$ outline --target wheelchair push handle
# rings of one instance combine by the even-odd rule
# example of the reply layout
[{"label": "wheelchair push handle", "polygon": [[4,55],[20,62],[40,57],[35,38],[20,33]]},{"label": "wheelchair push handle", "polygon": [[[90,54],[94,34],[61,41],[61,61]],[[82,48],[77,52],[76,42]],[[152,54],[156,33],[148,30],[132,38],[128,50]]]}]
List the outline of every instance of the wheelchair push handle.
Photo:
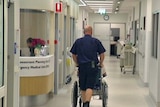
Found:
[{"label": "wheelchair push handle", "polygon": [[97,63],[98,68],[102,74],[102,78],[107,76],[107,73],[102,71],[104,66],[102,64],[101,66],[99,62],[98,65]]}]

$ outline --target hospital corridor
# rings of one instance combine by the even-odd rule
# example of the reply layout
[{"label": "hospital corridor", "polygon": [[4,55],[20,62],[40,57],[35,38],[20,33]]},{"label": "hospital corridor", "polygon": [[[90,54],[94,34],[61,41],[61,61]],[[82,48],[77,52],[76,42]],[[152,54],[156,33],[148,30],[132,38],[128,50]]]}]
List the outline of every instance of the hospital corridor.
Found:
[{"label": "hospital corridor", "polygon": [[160,107],[160,5],[160,0],[0,0],[0,107]]}]

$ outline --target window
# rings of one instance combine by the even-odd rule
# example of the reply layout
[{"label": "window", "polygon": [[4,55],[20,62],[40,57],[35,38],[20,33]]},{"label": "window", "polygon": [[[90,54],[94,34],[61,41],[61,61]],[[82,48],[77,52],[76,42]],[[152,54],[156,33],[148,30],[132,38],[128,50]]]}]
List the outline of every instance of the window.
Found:
[{"label": "window", "polygon": [[152,33],[153,36],[152,41],[152,56],[155,58],[157,58],[158,42],[158,32],[159,18],[159,13],[155,13],[154,15],[153,13],[153,20]]}]

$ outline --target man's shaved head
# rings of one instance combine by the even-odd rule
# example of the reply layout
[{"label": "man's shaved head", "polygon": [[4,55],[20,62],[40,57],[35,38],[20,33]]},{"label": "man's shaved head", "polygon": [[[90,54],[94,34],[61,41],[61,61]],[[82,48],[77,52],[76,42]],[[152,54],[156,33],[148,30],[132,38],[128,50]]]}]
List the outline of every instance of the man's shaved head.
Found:
[{"label": "man's shaved head", "polygon": [[85,26],[84,30],[84,34],[86,35],[89,34],[87,35],[92,35],[92,27],[88,25],[86,26]]}]

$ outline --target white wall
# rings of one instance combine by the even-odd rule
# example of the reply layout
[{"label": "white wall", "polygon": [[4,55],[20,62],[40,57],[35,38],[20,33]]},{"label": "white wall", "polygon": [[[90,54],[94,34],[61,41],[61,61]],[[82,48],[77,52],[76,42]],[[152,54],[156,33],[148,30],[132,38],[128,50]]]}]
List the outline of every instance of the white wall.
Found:
[{"label": "white wall", "polygon": [[[158,54],[158,59],[156,59],[151,56],[152,46],[152,16],[152,12],[157,12],[160,8],[158,5],[160,2],[159,0],[141,0],[141,25],[140,25],[143,29],[143,17],[146,16],[146,30],[141,30],[141,33],[146,36],[144,37],[146,38],[142,39],[145,43],[145,48],[144,57],[145,55],[144,60],[141,55],[140,58],[141,59],[143,59],[139,62],[142,63],[143,61],[144,65],[144,69],[142,71],[142,67],[139,68],[141,74],[140,75],[144,83],[149,83],[149,91],[150,95],[154,102],[156,106],[157,107],[159,107],[160,105],[160,90],[159,92],[160,86],[160,72],[159,74],[160,67],[159,69],[160,63],[160,54]],[[160,39],[159,37],[159,42],[158,46],[160,45]],[[160,49],[158,48],[158,53],[160,53]],[[141,45],[140,42],[143,42],[139,40],[139,45]],[[152,3],[153,1],[153,5]],[[160,29],[159,30],[160,32]]]},{"label": "white wall", "polygon": [[135,15],[134,19],[137,20],[139,19],[139,6],[140,6],[139,2],[138,2],[135,7]]},{"label": "white wall", "polygon": [[153,0],[147,0],[146,2],[144,1],[143,0],[144,4],[145,6],[146,4],[146,9],[145,7],[144,12],[142,11],[144,14],[145,17],[146,15],[146,28],[145,35],[146,33],[145,42],[145,62],[144,60],[145,64],[145,68],[144,71],[145,73],[144,78],[144,82],[147,82],[148,84],[149,80],[149,72],[152,72],[149,70],[150,62],[151,50],[152,52],[151,48],[152,50],[151,45],[152,41],[151,43],[152,37],[151,39],[152,35],[151,31],[152,29],[152,5],[151,1]]},{"label": "white wall", "polygon": [[[147,28],[149,26],[151,26],[151,20],[150,22],[151,18],[148,16],[150,15],[148,12],[148,15],[146,19],[147,21],[146,20],[146,30],[140,30],[138,38],[139,39],[136,44],[137,47],[139,52],[137,52],[136,59],[137,60],[136,63],[136,71],[138,71],[140,76],[140,77],[145,85],[147,85],[148,81],[148,69],[150,69],[146,67],[148,67],[148,62],[147,62],[149,58],[150,48],[148,48],[150,44],[149,40],[150,40],[149,38],[151,33],[149,32],[151,32],[150,28]],[[143,29],[143,19],[145,15],[146,17],[147,12],[151,11],[151,5],[150,7],[148,6],[147,8],[147,3],[146,5],[147,0],[142,0],[141,3],[141,10],[140,7],[140,3],[138,2],[132,10],[129,15],[128,20],[128,31],[130,30],[132,23],[130,22],[134,21],[139,20],[139,17],[141,17],[140,20],[140,28],[142,27]],[[141,16],[140,14],[141,12]],[[132,37],[130,38],[132,39]],[[130,40],[132,41],[134,40]],[[147,43],[146,41],[147,39]]]},{"label": "white wall", "polygon": [[[139,53],[138,51],[139,59],[136,59],[139,61],[139,65],[142,65],[138,67],[139,74],[143,82],[143,83],[147,83],[147,78],[145,78],[146,73],[145,70],[145,60],[147,56],[145,56],[145,49],[146,45],[145,47],[146,43],[145,45],[146,37],[145,39],[146,35],[146,30],[143,30],[143,26],[144,16],[146,16],[146,8],[147,10],[146,0],[142,0],[144,1],[141,1],[141,5],[140,14],[141,12],[140,19],[140,28],[142,28],[139,33],[138,48]],[[138,11],[137,13],[139,13]]]},{"label": "white wall", "polygon": [[147,0],[141,0],[141,17],[142,17],[146,16],[147,10],[146,12],[147,4]]},{"label": "white wall", "polygon": [[[150,86],[149,88],[151,96],[153,96],[153,98],[155,101],[158,107],[159,105],[160,107],[160,90],[159,92],[160,86],[160,71],[159,73],[160,68],[159,65],[160,67],[160,56],[159,52],[160,54],[160,48],[159,50],[160,46],[159,48],[160,42],[160,38],[158,38],[158,58],[157,60],[152,58],[153,61],[154,59],[154,63],[151,63],[155,65],[150,68],[153,69],[157,70],[153,72],[155,73],[153,74],[151,74],[151,69],[150,71],[149,79],[151,80],[149,82]],[[152,13],[157,12],[160,10],[159,4],[160,2],[159,0],[152,0]],[[156,65],[157,65],[156,68],[152,68]],[[160,28],[158,29],[159,31],[160,32]],[[159,34],[158,36],[160,36],[160,33]],[[160,22],[159,25],[160,27]]]},{"label": "white wall", "polygon": [[111,35],[110,31],[111,33],[110,29],[111,25],[110,24],[102,23],[95,23],[93,27],[93,36],[101,41],[103,45],[106,50],[106,53],[104,53],[108,56],[110,56],[110,50],[109,52],[110,48],[110,35]]},{"label": "white wall", "polygon": [[[155,69],[154,71],[153,71],[149,68],[151,67],[150,65],[151,61],[155,62],[153,58],[151,58],[151,42],[152,44],[151,39],[152,34],[151,36],[151,30],[152,22],[151,24],[152,18],[151,19],[152,15],[151,13],[152,9],[152,5],[151,0],[141,0],[141,9],[140,28],[142,28],[140,31],[138,46],[139,48],[139,52],[142,54],[139,54],[139,61],[140,65],[142,65],[143,63],[144,66],[139,66],[139,73],[142,80],[145,84],[152,84],[152,86],[153,86],[155,82],[154,79],[150,78],[149,80],[149,71],[150,72],[156,72],[156,67],[155,65],[157,64],[155,64],[153,69]],[[143,28],[145,28],[143,27],[144,19],[144,15],[146,18],[146,27],[145,31]],[[155,86],[154,89],[152,92],[154,93],[156,92],[155,90]],[[149,83],[149,81],[154,81],[153,83]],[[156,74],[156,73],[152,74],[150,76]]]},{"label": "white wall", "polygon": [[88,11],[86,10],[81,7],[79,9],[79,17],[77,21],[76,26],[78,27],[77,30],[77,37],[79,37],[83,36],[83,21],[86,17],[87,21],[85,22],[87,25],[91,25],[93,28],[94,23],[97,22],[112,23],[117,24],[115,23],[119,24],[121,23],[125,23],[127,22],[128,14],[109,14],[110,18],[108,21],[106,21],[104,20],[102,15],[90,13],[86,12]]},{"label": "white wall", "polygon": [[55,7],[54,4],[55,6],[54,1],[55,0],[20,0],[20,8],[25,9],[34,9],[43,10],[41,9],[48,10],[52,10],[53,11]]},{"label": "white wall", "polygon": [[152,4],[153,8],[152,7],[153,12],[156,11],[160,10],[160,5],[159,7],[160,1],[160,0],[152,0]]},{"label": "white wall", "polygon": [[129,12],[127,26],[127,34],[130,34],[130,42],[133,43],[134,43],[136,38],[135,37],[135,31],[134,33],[135,27],[134,29],[135,25],[134,27],[135,23],[136,20],[139,24],[138,20],[139,22],[139,14],[140,16],[139,11],[139,7],[140,5],[138,1],[135,6],[131,8],[133,9]]},{"label": "white wall", "polygon": [[[131,22],[135,20],[138,20],[139,18],[139,9],[140,9],[140,14],[141,12],[140,19],[140,28],[142,28],[139,33],[139,37],[138,37],[139,39],[137,43],[138,51],[140,52],[137,52],[137,59],[136,57],[137,62],[136,62],[137,64],[136,69],[139,73],[140,77],[144,84],[145,85],[147,85],[149,80],[148,76],[149,76],[149,70],[150,64],[150,60],[154,60],[155,59],[150,59],[151,53],[151,25],[152,27],[151,20],[151,0],[141,0],[141,9],[138,7],[140,7],[140,5],[138,2],[133,8],[128,17],[128,24],[127,22],[129,29],[128,27],[128,32],[130,27],[131,29]],[[143,19],[145,15],[146,17],[146,28],[147,29],[143,30]],[[155,64],[152,73],[155,72],[156,72],[155,70],[157,70],[156,68],[156,64]],[[156,82],[151,78],[150,81],[153,81],[154,81],[154,82],[152,82],[152,86]],[[154,90],[152,91],[154,94],[155,95],[155,86],[154,86]],[[151,75],[156,75],[156,73],[155,73]],[[153,96],[155,97],[157,96],[155,96]]]},{"label": "white wall", "polygon": [[112,23],[126,23],[127,22],[128,14],[119,14],[121,13],[117,14],[108,14],[110,18],[108,19],[110,20],[106,21],[103,19],[103,15],[91,13],[89,13],[89,23],[92,27],[93,26],[94,22],[99,22]]},{"label": "white wall", "polygon": [[[87,9],[86,11],[84,8],[80,7],[79,10],[79,15],[76,25],[77,31],[76,29],[77,34],[76,32],[77,36],[76,34],[77,38],[84,36],[83,35],[83,22],[84,20],[86,25],[87,23],[87,26],[89,21]],[[85,22],[85,17],[87,19]]]},{"label": "white wall", "polygon": [[[99,39],[101,40],[107,51],[106,53],[106,55],[110,55],[110,51],[107,50],[111,50],[110,49],[110,37],[111,33],[110,28],[120,28],[120,39],[124,40],[125,39],[126,31],[126,25],[128,17],[128,14],[121,14],[123,13],[115,14],[108,14],[109,16],[109,20],[107,21],[104,20],[103,15],[93,13],[89,13],[89,26],[90,24],[93,28],[93,35],[98,38],[98,36],[96,34],[96,28],[98,29],[101,35],[102,37],[103,35],[102,39],[100,36]],[[103,38],[106,37],[105,39]],[[99,26],[99,30],[98,28]]]},{"label": "white wall", "polygon": [[[139,58],[138,56],[139,65],[140,65],[138,69],[139,71],[140,77],[144,83],[148,83],[149,85],[149,92],[151,97],[155,103],[156,107],[159,107],[160,105],[160,90],[159,92],[160,86],[160,73],[158,72],[160,69],[160,54],[158,54],[158,59],[153,58],[151,55],[152,47],[151,49],[152,41],[152,12],[157,12],[160,8],[158,5],[160,4],[160,1],[158,0],[145,0],[141,0],[141,9],[140,28],[143,28],[143,19],[145,15],[146,17],[146,29],[144,30],[140,30],[139,36],[138,47],[141,54],[138,54]],[[129,24],[129,20],[136,20],[140,17],[138,17],[139,12],[138,11],[139,5],[137,5],[129,15],[128,22],[128,26],[132,25],[131,24],[130,22]],[[159,37],[159,42],[158,46],[160,45],[160,39]],[[159,47],[158,50],[159,48],[158,53],[160,53],[160,51]],[[153,5],[152,2],[152,1],[153,1]],[[132,13],[133,11],[133,15]],[[159,30],[160,32],[160,29]]]},{"label": "white wall", "polygon": [[127,32],[125,33],[129,34],[130,32],[130,28],[132,27],[133,15],[133,11],[131,11],[128,15],[127,23],[126,26],[127,26],[126,29]]},{"label": "white wall", "polygon": [[[154,100],[157,106],[158,107],[160,106],[160,89],[159,91],[160,87],[160,71],[159,73],[160,67],[159,68],[160,64],[160,56],[159,52],[160,54],[160,48],[159,50],[160,46],[159,48],[160,42],[160,38],[158,38],[158,59],[157,59],[150,57],[149,61],[150,61],[149,77],[149,90],[150,94]],[[160,1],[158,0],[148,0],[147,2],[151,4],[152,5],[151,10],[153,11],[149,12],[152,13],[159,11],[160,9],[159,5]],[[160,32],[160,29],[159,27],[158,30]],[[159,34],[158,36],[160,36],[160,33]],[[152,14],[150,16],[151,18]],[[160,27],[160,22],[159,25]],[[148,25],[147,27],[149,27]],[[148,14],[148,11],[147,12]]]},{"label": "white wall", "polygon": [[[57,4],[60,0],[20,0],[20,8],[23,9],[31,9],[46,10],[55,11],[56,6],[56,2]],[[66,14],[67,16],[67,12],[66,9],[68,5],[70,8],[70,13],[71,17],[75,17],[77,20],[78,16],[78,11],[77,13],[79,6],[78,8],[78,4],[73,0],[62,0],[63,1],[62,5],[63,3],[62,8],[63,8],[62,11],[64,11]]]},{"label": "white wall", "polygon": [[121,39],[125,39],[125,36],[127,32],[126,27],[127,27],[126,24],[124,28],[124,26],[122,26],[127,23],[128,15],[129,14],[107,14],[109,15],[109,19],[110,20],[106,21],[103,19],[103,15],[91,13],[89,13],[89,25],[94,26],[95,23],[104,23],[111,24],[111,28],[120,28],[121,32],[120,30],[120,37]]},{"label": "white wall", "polygon": [[77,32],[76,30],[77,34],[77,36],[76,34],[77,38],[82,37],[83,32],[82,34],[83,31],[82,28],[83,17],[82,19],[82,13],[83,9],[80,8],[79,11],[79,16],[76,24]]},{"label": "white wall", "polygon": [[157,60],[151,57],[150,60],[149,75],[149,92],[151,97],[152,97],[155,102],[159,101],[158,100],[158,89],[157,91],[158,85],[158,79],[157,81],[158,77],[158,64]]}]

